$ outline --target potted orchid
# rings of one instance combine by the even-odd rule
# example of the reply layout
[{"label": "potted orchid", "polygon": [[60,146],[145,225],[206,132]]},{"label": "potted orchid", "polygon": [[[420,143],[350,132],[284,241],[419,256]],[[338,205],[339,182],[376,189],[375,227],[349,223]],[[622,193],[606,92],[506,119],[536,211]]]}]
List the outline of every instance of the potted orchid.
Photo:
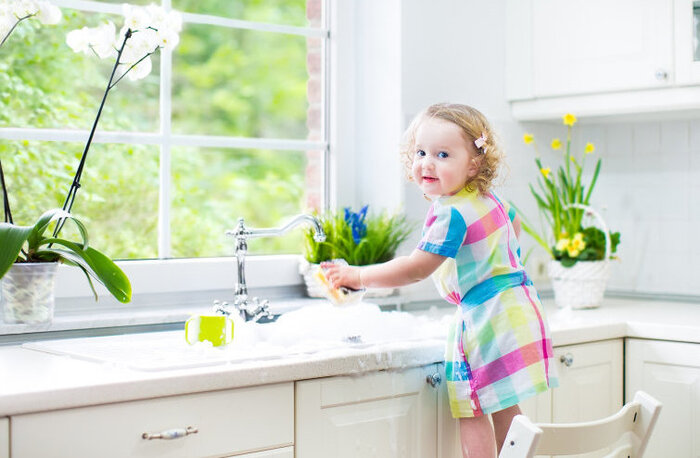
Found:
[{"label": "potted orchid", "polygon": [[[97,299],[91,277],[104,285],[119,302],[129,302],[131,298],[131,286],[124,272],[108,257],[90,246],[86,227],[70,212],[75,200],[91,143],[109,92],[126,76],[133,80],[144,78],[151,72],[151,55],[163,48],[172,49],[177,43],[182,24],[181,14],[154,5],[139,7],[123,5],[124,25],[118,33],[111,21],[92,29],[87,27],[69,32],[65,41],[74,51],[105,58],[115,58],[114,65],[74,177],[62,207],[45,212],[33,226],[21,226],[14,224],[5,179],[0,162],[0,182],[2,186],[5,220],[0,226],[0,278],[2,282],[2,299],[5,321],[11,323],[49,323],[53,314],[53,279],[58,261],[77,267],[83,271]],[[82,239],[78,243],[58,237],[66,221],[73,221]],[[31,9],[18,14],[19,21],[38,13]],[[51,225],[53,229],[51,235],[46,235]],[[22,4],[34,2],[23,0]]]},{"label": "potted orchid", "polygon": [[554,172],[551,167],[542,163],[533,134],[525,134],[523,140],[534,147],[536,154],[535,161],[538,171],[537,187],[530,184],[530,190],[548,227],[545,231],[539,232],[523,217],[523,228],[553,258],[547,267],[555,293],[557,305],[578,308],[599,307],[609,274],[609,262],[620,241],[620,232],[610,232],[600,214],[591,207],[589,202],[600,172],[602,161],[599,157],[592,174],[587,184],[583,174],[588,157],[595,152],[595,146],[590,142],[586,144],[582,153],[574,156],[571,151],[571,132],[577,118],[572,114],[565,114],[562,122],[568,127],[565,147],[560,138],[554,138],[549,145],[554,152],[562,151],[562,162]]},{"label": "potted orchid", "polygon": [[[412,226],[403,214],[391,214],[387,212],[372,214],[368,213],[369,206],[365,205],[357,212],[353,212],[348,206],[341,212],[327,212],[319,217],[327,240],[318,243],[314,238],[314,232],[310,229],[305,232],[305,242],[303,259],[300,265],[300,273],[304,276],[308,295],[312,297],[325,297],[322,291],[314,280],[312,274],[316,266],[322,262],[337,259],[344,259],[348,264],[361,266],[385,262],[392,259],[401,243],[405,241],[411,232]],[[370,296],[390,295],[395,289],[371,289],[366,293]]]}]

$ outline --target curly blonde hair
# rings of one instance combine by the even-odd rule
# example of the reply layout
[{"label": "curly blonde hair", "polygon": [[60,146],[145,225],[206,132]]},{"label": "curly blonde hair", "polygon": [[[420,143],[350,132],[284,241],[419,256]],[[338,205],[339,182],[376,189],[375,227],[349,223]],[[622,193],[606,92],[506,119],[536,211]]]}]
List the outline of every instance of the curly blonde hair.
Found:
[{"label": "curly blonde hair", "polygon": [[[421,123],[427,119],[436,118],[450,122],[458,126],[462,131],[464,137],[470,149],[476,151],[479,167],[478,172],[465,183],[465,187],[470,191],[477,190],[483,194],[487,193],[495,183],[496,179],[503,164],[504,155],[494,131],[485,116],[479,111],[469,105],[441,103],[429,106],[415,117],[404,134],[400,154],[408,175],[408,179],[412,182],[411,169],[415,153],[415,142],[416,132]],[[474,142],[483,135],[487,138],[482,148],[477,148]]]}]

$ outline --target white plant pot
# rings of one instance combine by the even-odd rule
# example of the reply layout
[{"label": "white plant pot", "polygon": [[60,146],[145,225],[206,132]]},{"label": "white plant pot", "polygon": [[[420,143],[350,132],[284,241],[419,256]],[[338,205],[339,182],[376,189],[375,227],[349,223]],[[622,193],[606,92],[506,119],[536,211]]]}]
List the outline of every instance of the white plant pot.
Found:
[{"label": "white plant pot", "polygon": [[54,314],[54,285],[57,262],[49,263],[15,263],[1,279],[0,302],[3,312],[4,323],[15,324],[50,324]]},{"label": "white plant pot", "polygon": [[[305,282],[307,295],[313,298],[325,298],[322,287],[313,277],[313,273],[319,266],[319,264],[311,264],[302,257],[299,264],[299,272],[303,277]],[[387,297],[392,295],[396,292],[396,288],[368,288],[364,295],[365,298],[372,298]]]},{"label": "white plant pot", "polygon": [[548,265],[548,274],[551,280],[554,292],[556,305],[561,308],[569,307],[575,309],[597,308],[601,305],[610,272],[609,261],[580,261],[570,267],[565,267],[558,261],[552,260]]}]

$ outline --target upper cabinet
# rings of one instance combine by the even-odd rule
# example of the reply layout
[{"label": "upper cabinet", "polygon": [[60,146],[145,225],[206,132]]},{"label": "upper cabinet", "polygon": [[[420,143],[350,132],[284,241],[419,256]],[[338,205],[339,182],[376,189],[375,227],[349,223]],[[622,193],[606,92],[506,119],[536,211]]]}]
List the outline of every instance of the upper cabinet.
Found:
[{"label": "upper cabinet", "polygon": [[613,2],[606,0],[507,0],[506,93],[515,118],[523,120],[541,120],[558,118],[565,112],[574,112],[579,116],[609,116],[668,111],[675,112],[700,108],[700,59],[698,47],[698,19],[700,0],[617,0]]}]

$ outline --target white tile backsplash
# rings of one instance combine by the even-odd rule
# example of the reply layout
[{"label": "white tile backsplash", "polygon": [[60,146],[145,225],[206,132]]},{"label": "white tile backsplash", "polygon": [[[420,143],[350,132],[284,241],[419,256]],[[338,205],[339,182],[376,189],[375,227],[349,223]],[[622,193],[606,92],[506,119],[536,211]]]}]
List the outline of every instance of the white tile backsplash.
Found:
[{"label": "white tile backsplash", "polygon": [[[610,230],[621,232],[621,243],[618,249],[619,262],[614,262],[610,288],[634,293],[700,295],[700,283],[694,279],[700,254],[700,244],[693,242],[700,227],[700,121],[681,121],[673,121],[591,125],[575,125],[572,143],[575,152],[589,141],[595,144],[597,150],[586,165],[590,177],[598,157],[603,159],[601,173],[592,198],[592,204],[602,211]],[[534,167],[523,167],[520,157],[516,167],[512,167],[510,181],[515,201],[531,220],[536,220],[536,207],[531,196],[523,194],[522,183],[534,180],[537,174]],[[527,132],[532,132],[539,141],[544,162],[555,163],[557,155],[550,152],[548,147],[552,137],[565,138],[566,130],[563,125],[525,124]],[[522,154],[520,147],[508,151],[509,159],[514,154]]]}]

